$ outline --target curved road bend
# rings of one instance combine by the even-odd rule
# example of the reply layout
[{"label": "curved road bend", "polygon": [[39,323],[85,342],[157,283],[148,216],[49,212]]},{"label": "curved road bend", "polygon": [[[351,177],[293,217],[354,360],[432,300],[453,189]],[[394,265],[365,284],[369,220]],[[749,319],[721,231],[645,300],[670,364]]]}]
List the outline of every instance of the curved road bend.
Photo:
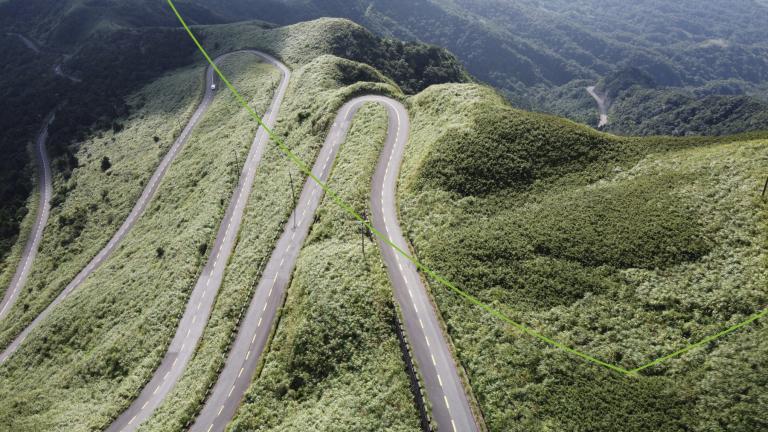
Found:
[{"label": "curved road bend", "polygon": [[[234,248],[247,202],[252,190],[255,177],[255,170],[259,164],[269,139],[265,129],[259,126],[239,180],[231,199],[206,264],[193,290],[176,332],[160,365],[139,395],[132,403],[110,426],[106,431],[134,431],[151,415],[179,381],[203,334],[219,289],[222,283],[229,258]],[[280,70],[282,76],[280,84],[264,117],[265,123],[271,128],[275,122],[285,95],[290,77],[290,71],[285,65],[269,55],[253,50],[241,51],[256,55]]]},{"label": "curved road bend", "polygon": [[608,117],[607,96],[600,96],[596,91],[596,86],[590,86],[586,88],[588,93],[592,96],[595,100],[598,106],[599,119],[598,128],[605,127],[608,123]]},{"label": "curved road bend", "polygon": [[36,256],[42,236],[44,227],[46,226],[50,211],[50,200],[52,192],[52,185],[50,165],[46,149],[46,144],[48,137],[48,128],[54,117],[53,113],[46,117],[43,126],[36,139],[36,155],[39,178],[38,183],[39,200],[36,218],[11,283],[7,289],[0,305],[0,320],[4,318],[17,298],[20,290],[26,282],[32,264]]},{"label": "curved road bend", "polygon": [[[377,237],[393,288],[395,296],[400,306],[408,339],[432,407],[432,415],[438,425],[438,432],[470,432],[479,430],[452,355],[431,301],[415,265],[403,257],[393,248]],[[385,97],[371,97],[366,100],[377,102],[385,106],[389,115],[388,137],[378,163],[373,179],[371,199],[373,226],[403,251],[410,250],[400,228],[395,196],[400,167],[408,139],[409,121],[407,110],[398,102]]]},{"label": "curved road bend", "polygon": [[[322,189],[312,180],[307,179],[299,201],[266,267],[217,383],[192,427],[193,432],[221,432],[233,418],[254,376],[259,359],[263,352],[278,309],[281,305],[302,244],[307,235],[323,193]],[[394,249],[384,247],[384,256],[408,325],[408,334],[415,351],[422,370],[433,407],[433,412],[441,431],[478,431],[454,363],[425,290],[412,264],[401,274],[395,260]],[[394,187],[408,134],[408,116],[403,106],[394,100],[378,96],[364,96],[353,99],[344,105],[337,116],[312,171],[323,182],[327,181],[335,157],[348,132],[355,114],[365,102],[381,103],[390,112],[387,139],[374,181],[374,196],[381,198],[384,185],[387,220],[380,217],[382,205],[374,205],[374,225],[383,232],[397,233],[393,240],[407,251],[395,216]],[[416,297],[407,297],[410,290],[416,291]],[[295,231],[292,224],[293,217],[297,217]],[[422,329],[418,322],[425,322],[427,327]],[[427,344],[413,342],[429,340]]]},{"label": "curved road bend", "polygon": [[[215,92],[210,89],[213,79],[213,70],[209,67],[206,73],[206,88],[204,97],[194,114],[180,135],[171,147],[149,180],[139,199],[119,229],[107,244],[67,286],[51,303],[48,307],[31,322],[0,354],[0,364],[6,361],[10,355],[16,351],[32,330],[44,320],[51,312],[57,306],[106,260],[111,253],[120,243],[143,213],[156,192],[160,182],[163,178],[171,164],[187,141],[192,131],[209,107],[213,99]],[[215,60],[218,62],[225,56],[221,56]]]}]

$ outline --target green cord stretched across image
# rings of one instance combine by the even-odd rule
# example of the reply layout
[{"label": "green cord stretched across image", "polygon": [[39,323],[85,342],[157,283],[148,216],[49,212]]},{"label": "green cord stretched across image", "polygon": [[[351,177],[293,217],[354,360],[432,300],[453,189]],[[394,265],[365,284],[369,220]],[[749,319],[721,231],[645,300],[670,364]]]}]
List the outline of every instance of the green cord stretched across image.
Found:
[{"label": "green cord stretched across image", "polygon": [[279,137],[264,123],[262,119],[246,101],[217,66],[195,36],[176,8],[172,0],[167,0],[179,21],[202,54],[218,76],[239,102],[266,132],[279,149],[283,153],[305,174],[315,181],[335,203],[365,226],[376,236],[392,248],[404,258],[410,261],[425,274],[448,289],[485,311],[517,329],[521,332],[589,362],[628,376],[632,376],[640,372],[717,340],[746,326],[768,315],[768,308],[765,308],[742,321],[724,329],[719,332],[671,353],[632,369],[628,369],[602,360],[543,335],[530,327],[514,320],[499,310],[485,303],[476,297],[461,289],[443,277],[438,274],[392,242],[387,237],[377,230],[365,219],[323,182],[314,175],[309,166],[305,163],[285,145]]}]

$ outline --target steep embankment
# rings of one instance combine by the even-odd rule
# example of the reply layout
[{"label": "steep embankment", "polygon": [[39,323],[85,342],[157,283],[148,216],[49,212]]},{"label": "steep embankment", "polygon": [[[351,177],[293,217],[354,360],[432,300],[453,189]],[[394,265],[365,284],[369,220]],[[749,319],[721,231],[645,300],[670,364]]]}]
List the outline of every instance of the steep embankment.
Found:
[{"label": "steep embankment", "polygon": [[[406,230],[423,262],[458,286],[545,335],[610,362],[630,369],[692,343],[746,318],[767,305],[766,278],[768,208],[759,195],[765,180],[764,165],[768,155],[768,141],[758,135],[717,139],[623,138],[600,134],[564,120],[514,110],[489,90],[473,85],[434,86],[411,100],[413,135],[401,176],[400,205]],[[621,424],[624,430],[707,430],[715,423],[727,430],[753,430],[761,425],[767,408],[759,395],[768,369],[765,324],[758,322],[711,345],[643,371],[640,379],[631,379],[575,357],[521,334],[433,282],[432,288],[491,431],[505,431],[553,429],[611,431]]]}]

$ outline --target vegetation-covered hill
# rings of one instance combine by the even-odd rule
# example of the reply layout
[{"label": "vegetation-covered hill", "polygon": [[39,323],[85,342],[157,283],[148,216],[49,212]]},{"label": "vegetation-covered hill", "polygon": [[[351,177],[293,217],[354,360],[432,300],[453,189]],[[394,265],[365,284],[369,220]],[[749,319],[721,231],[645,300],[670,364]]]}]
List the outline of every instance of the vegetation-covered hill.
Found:
[{"label": "vegetation-covered hill", "polygon": [[[112,257],[28,337],[24,345],[0,369],[0,430],[92,430],[104,427],[126,407],[156,367],[172,335],[242,165],[256,127],[228,93],[222,92],[160,187],[154,202]],[[149,64],[145,69],[161,76],[140,75],[130,69],[118,76],[149,82],[121,99],[124,109],[104,112],[103,126],[56,127],[67,156],[56,163],[56,201],[51,216],[52,229],[45,231],[42,246],[29,280],[7,320],[0,321],[0,337],[4,345],[63,288],[118,228],[159,158],[187,120],[201,90],[202,66],[189,58],[190,65],[166,72]],[[455,60],[440,49],[425,48],[436,55],[402,60],[399,50],[407,46],[374,37],[357,25],[340,19],[323,20],[268,30],[255,23],[195,28],[214,54],[245,48],[258,48],[284,59],[295,70],[275,129],[295,152],[312,162],[342,102],[358,92],[380,92],[402,97],[399,86],[418,89],[432,81],[468,79]],[[292,206],[287,177],[302,178],[293,166],[271,145],[263,158],[234,255],[204,339],[185,376],[158,413],[145,427],[149,430],[180,430],[194,415],[222,361],[242,310]],[[358,410],[348,408],[347,402],[360,397],[360,389],[367,386],[366,407],[373,410],[367,424],[384,421],[395,430],[412,430],[418,421],[404,365],[391,325],[392,303],[379,288],[379,295],[369,302],[353,302],[345,310],[349,319],[366,323],[365,343],[378,348],[375,367],[361,370],[357,363],[371,355],[361,344],[345,366],[335,358],[318,358],[324,351],[323,340],[314,338],[315,326],[291,330],[305,335],[293,361],[324,365],[346,371],[342,376],[317,376],[303,391],[314,396],[330,390],[339,404],[336,414],[351,422],[358,420]],[[258,111],[263,111],[275,85],[276,71],[244,55],[228,59],[225,68]],[[128,29],[96,34],[88,39],[97,55],[84,57],[114,60],[102,64],[107,69],[131,63],[132,54],[110,54],[107,41],[120,41],[119,34],[149,37],[143,30]],[[109,74],[90,64],[73,63],[72,70],[86,79],[77,88],[84,89],[91,80],[98,89]],[[365,294],[367,272],[349,276],[359,298]],[[167,29],[167,44],[178,51],[176,59],[190,53],[174,37],[178,32]],[[376,53],[370,61],[394,76],[388,77],[370,65],[343,58],[364,59]],[[390,388],[386,398],[379,398],[376,383],[383,379]],[[310,398],[301,408],[322,410],[325,406]],[[86,114],[88,105],[68,103]],[[112,162],[106,170],[100,164],[105,156]]]},{"label": "vegetation-covered hill", "polygon": [[[15,264],[3,260],[17,238],[21,221],[26,214],[32,174],[27,145],[39,129],[43,118],[57,106],[61,107],[51,128],[49,147],[56,174],[66,180],[79,163],[76,154],[79,142],[105,131],[119,132],[123,126],[120,119],[129,113],[126,97],[168,71],[201,61],[195,48],[184,31],[176,28],[125,28],[116,25],[85,35],[67,56],[59,55],[57,46],[42,45],[43,52],[37,54],[25,46],[17,36],[0,34],[0,43],[9,49],[3,50],[3,73],[0,77],[0,109],[5,113],[0,121],[0,154],[8,154],[0,162],[0,199],[0,273],[11,271]],[[217,52],[234,47],[247,46],[249,38],[267,38],[259,45],[269,52],[282,54],[291,65],[299,65],[326,53],[372,65],[390,77],[407,93],[418,91],[433,83],[466,81],[470,78],[458,61],[446,50],[422,44],[383,39],[348,21],[339,19],[326,19],[266,32],[267,26],[257,21],[220,27],[210,44],[211,50]],[[0,6],[0,19],[11,20],[19,32],[23,27],[3,7],[27,7],[38,13],[46,2],[29,4],[12,1]],[[82,82],[72,82],[55,74],[52,67],[63,63],[68,72],[78,77]],[[346,84],[369,80],[365,75],[349,67]],[[53,204],[59,205],[68,191],[58,182]],[[92,7],[94,3],[73,1],[73,9]],[[53,24],[43,21],[34,23],[41,29]],[[113,10],[104,6],[100,10]]]},{"label": "vegetation-covered hill", "polygon": [[[768,155],[766,134],[718,138],[625,138],[599,133],[565,120],[514,110],[490,90],[474,85],[434,86],[411,99],[412,135],[400,180],[400,204],[404,227],[422,261],[447,279],[513,318],[556,340],[626,368],[634,368],[745,319],[768,305],[766,270],[768,263],[768,205],[760,198]],[[524,335],[434,282],[429,282],[491,431],[615,431],[618,427],[625,431],[749,431],[765,429],[768,407],[762,393],[768,375],[766,325],[761,321],[706,347],[628,377],[590,363]]]}]

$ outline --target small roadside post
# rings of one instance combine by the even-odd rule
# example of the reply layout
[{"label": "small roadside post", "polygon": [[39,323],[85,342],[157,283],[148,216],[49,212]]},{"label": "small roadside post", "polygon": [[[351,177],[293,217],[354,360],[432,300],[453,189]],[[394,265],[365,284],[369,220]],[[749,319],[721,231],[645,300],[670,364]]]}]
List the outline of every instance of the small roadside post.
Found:
[{"label": "small roadside post", "polygon": [[762,196],[764,198],[768,189],[768,178],[767,177],[762,193],[761,197]]},{"label": "small roadside post", "polygon": [[289,170],[288,174],[289,174],[290,185],[291,187],[292,197],[294,205],[293,216],[293,228],[295,231],[296,227],[296,216],[297,210],[295,206],[296,206],[296,198],[294,189],[294,185],[292,177],[290,170]]}]

